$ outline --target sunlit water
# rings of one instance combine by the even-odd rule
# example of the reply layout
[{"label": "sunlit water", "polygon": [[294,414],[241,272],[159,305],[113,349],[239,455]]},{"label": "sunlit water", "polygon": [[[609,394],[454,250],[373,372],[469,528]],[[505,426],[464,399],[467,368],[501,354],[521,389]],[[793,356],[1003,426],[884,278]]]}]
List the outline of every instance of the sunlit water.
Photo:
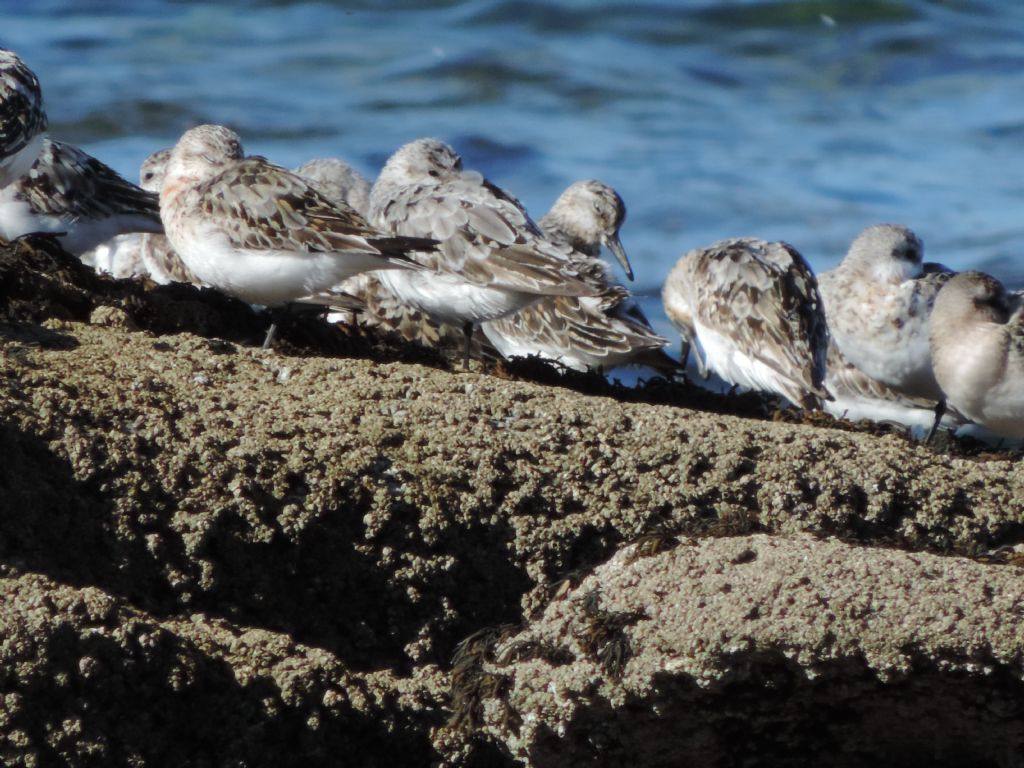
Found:
[{"label": "sunlit water", "polygon": [[288,167],[317,156],[344,157],[372,177],[391,151],[409,139],[430,134],[451,142],[475,168],[519,197],[537,217],[576,178],[599,178],[618,188],[630,210],[622,235],[637,274],[636,289],[657,328],[675,339],[657,297],[664,277],[681,253],[724,237],[746,235],[789,240],[821,271],[836,263],[860,228],[883,220],[907,223],[924,239],[927,257],[955,268],[981,267],[1018,286],[1024,277],[1024,2],[977,1],[651,2],[517,1],[188,3],[139,0],[114,13],[107,3],[78,0],[0,1],[0,45],[17,50],[41,78],[54,136],[80,145],[133,179],[145,154],[174,142],[185,128],[201,122],[227,123],[242,135],[247,149]]}]

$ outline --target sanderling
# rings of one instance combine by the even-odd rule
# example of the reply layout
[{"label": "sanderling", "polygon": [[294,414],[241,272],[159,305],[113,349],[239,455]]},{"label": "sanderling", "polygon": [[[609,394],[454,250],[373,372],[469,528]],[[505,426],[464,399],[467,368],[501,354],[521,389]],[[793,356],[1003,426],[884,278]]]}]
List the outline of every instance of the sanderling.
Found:
[{"label": "sanderling", "polygon": [[819,276],[819,285],[826,312],[830,334],[845,358],[870,377],[907,396],[939,402],[941,393],[933,372],[928,336],[929,319],[936,296],[951,274],[941,266],[922,264],[922,244],[913,232],[901,225],[883,224],[869,227],[858,235],[842,262],[834,269]]},{"label": "sanderling", "polygon": [[[301,298],[326,292],[352,275],[369,270],[422,269],[407,254],[411,251],[428,251],[437,244],[426,238],[391,237],[374,230],[355,210],[325,198],[300,177],[259,157],[244,158],[240,138],[224,126],[204,125],[186,131],[171,153],[160,197],[161,210],[169,241],[193,273],[203,282],[249,303],[275,308]],[[271,342],[275,327],[273,323],[263,346]]]},{"label": "sanderling", "polygon": [[69,253],[79,256],[116,235],[128,232],[162,232],[157,195],[145,191],[127,181],[103,163],[71,145],[45,138],[39,156],[26,174],[0,190],[0,236],[8,240],[34,232],[58,233],[62,245]]},{"label": "sanderling", "polygon": [[306,179],[317,191],[330,200],[343,202],[358,212],[365,218],[369,218],[369,198],[371,186],[368,180],[346,162],[336,158],[319,158],[308,161],[295,169],[294,173]]},{"label": "sanderling", "polygon": [[[171,245],[165,234],[142,234],[139,245],[141,263],[145,274],[159,284],[167,284],[173,282],[188,283],[199,285],[203,283],[187,266]],[[143,162],[140,168],[140,185],[143,189],[159,194],[162,188],[167,166],[172,152],[172,148],[165,148],[149,155]]]},{"label": "sanderling", "polygon": [[602,245],[611,251],[630,280],[634,277],[632,267],[621,243],[619,233],[627,214],[625,202],[611,186],[595,180],[574,182],[560,195],[551,208],[538,222],[540,229],[552,240],[570,245],[577,252],[593,258],[599,258]]},{"label": "sanderling", "polygon": [[930,342],[935,375],[948,403],[973,421],[995,433],[1014,438],[1024,437],[1024,302],[1020,297],[1008,294],[998,280],[979,272],[963,272],[949,279],[939,292],[931,315]]},{"label": "sanderling", "polygon": [[548,239],[573,247],[571,258],[580,277],[595,289],[596,296],[563,296],[545,297],[508,316],[482,324],[481,328],[487,338],[504,357],[536,355],[556,361],[576,370],[607,369],[634,363],[668,370],[679,366],[661,350],[669,341],[654,332],[642,311],[625,288],[614,283],[604,262],[598,258],[603,243],[613,253],[628,276],[632,279],[632,269],[619,238],[619,230],[626,216],[625,205],[614,189],[598,181],[579,181],[568,187],[538,224]]},{"label": "sanderling", "polygon": [[12,50],[0,48],[0,187],[5,187],[27,173],[40,153],[44,136],[47,129],[47,117],[44,109],[41,90],[37,77]]},{"label": "sanderling", "polygon": [[405,145],[390,157],[371,191],[371,220],[385,231],[440,240],[438,251],[422,260],[434,268],[434,272],[382,273],[379,280],[405,303],[413,305],[433,318],[463,328],[466,340],[464,367],[468,367],[469,347],[475,325],[510,314],[546,295],[593,295],[596,291],[580,279],[570,258],[571,248],[547,240],[519,202],[475,172],[463,171],[461,157],[449,146],[434,139],[420,139]]},{"label": "sanderling", "polygon": [[685,351],[693,344],[701,373],[705,376],[712,370],[731,384],[780,394],[797,406],[817,409],[828,396],[823,387],[826,365],[828,331],[815,277],[805,259],[789,244],[749,238],[728,239],[687,253],[677,263],[666,280],[662,295],[666,313],[682,333]]}]

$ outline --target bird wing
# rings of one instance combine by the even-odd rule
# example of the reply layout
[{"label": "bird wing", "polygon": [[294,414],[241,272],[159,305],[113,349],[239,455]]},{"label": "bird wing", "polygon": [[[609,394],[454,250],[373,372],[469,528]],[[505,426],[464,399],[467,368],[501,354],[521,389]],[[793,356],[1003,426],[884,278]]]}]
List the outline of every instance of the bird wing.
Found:
[{"label": "bird wing", "polygon": [[155,193],[145,191],[123,178],[107,165],[71,145],[47,139],[38,158],[29,173],[18,181],[18,196],[27,201],[34,212],[60,216],[70,224],[82,219],[99,219],[119,215],[138,214],[160,225],[159,198]]},{"label": "bird wing", "polygon": [[565,351],[569,356],[573,352],[599,357],[626,355],[650,349],[660,349],[668,343],[667,339],[658,335],[646,324],[616,314],[615,310],[630,297],[628,291],[619,286],[613,286],[597,297],[556,296],[544,298],[509,316],[490,322],[491,328],[506,337],[517,339],[523,346]]},{"label": "bird wing", "polygon": [[[693,266],[693,276],[696,295],[695,309],[702,323],[733,339],[737,347],[797,385],[803,393],[825,396],[822,386],[825,373],[828,333],[822,304],[812,270],[796,249],[785,243],[768,243],[750,237],[719,242],[695,254]],[[801,403],[804,397],[790,398]]]},{"label": "bird wing", "polygon": [[467,172],[454,180],[434,185],[412,185],[398,189],[380,212],[380,222],[392,233],[421,237],[432,237],[441,241],[437,254],[425,261],[436,270],[457,273],[464,279],[475,284],[546,295],[593,295],[596,291],[581,281],[571,259],[572,249],[547,240],[519,202],[475,173]]},{"label": "bird wing", "polygon": [[40,86],[36,76],[18,57],[5,57],[7,65],[0,68],[0,145],[5,151],[3,156],[8,157],[24,149],[33,138],[48,127],[47,116],[42,107],[42,98]]},{"label": "bird wing", "polygon": [[383,236],[371,227],[359,213],[345,204],[328,200],[302,178],[259,157],[251,157],[238,162],[206,183],[200,190],[199,206],[222,229],[233,247],[241,249],[302,252],[369,252],[411,263],[417,263],[406,255],[408,251],[434,248],[435,242],[428,239]]}]

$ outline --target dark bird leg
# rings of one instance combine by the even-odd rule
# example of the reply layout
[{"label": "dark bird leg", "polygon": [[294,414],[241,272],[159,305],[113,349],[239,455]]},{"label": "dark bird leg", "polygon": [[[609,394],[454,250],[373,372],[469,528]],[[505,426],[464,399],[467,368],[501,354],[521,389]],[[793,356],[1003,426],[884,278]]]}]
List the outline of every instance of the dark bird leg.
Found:
[{"label": "dark bird leg", "polygon": [[932,426],[925,439],[925,443],[930,443],[938,431],[942,418],[946,411],[946,401],[944,397],[936,403],[935,410],[935,418]]},{"label": "dark bird leg", "polygon": [[463,366],[464,371],[469,371],[469,363],[472,338],[474,330],[474,322],[466,322],[463,327],[465,342]]},{"label": "dark bird leg", "polygon": [[680,345],[680,367],[685,370],[690,352],[691,346],[689,340],[682,338]]}]

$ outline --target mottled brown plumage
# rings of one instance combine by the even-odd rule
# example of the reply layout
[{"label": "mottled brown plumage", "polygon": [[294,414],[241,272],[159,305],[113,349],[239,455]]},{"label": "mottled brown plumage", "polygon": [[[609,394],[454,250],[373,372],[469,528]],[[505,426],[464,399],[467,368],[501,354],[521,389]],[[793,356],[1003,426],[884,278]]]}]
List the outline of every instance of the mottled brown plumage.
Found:
[{"label": "mottled brown plumage", "polygon": [[60,233],[63,248],[76,255],[80,255],[118,234],[129,232],[161,232],[162,228],[157,195],[143,190],[126,180],[102,162],[71,145],[44,138],[39,156],[26,174],[0,191],[0,236],[9,239],[32,232]]},{"label": "mottled brown plumage", "polygon": [[724,240],[703,249],[693,250],[681,258],[670,274],[663,289],[663,301],[668,316],[679,329],[685,341],[697,345],[698,363],[733,384],[779,394],[805,408],[820,408],[822,399],[828,396],[823,387],[827,349],[828,333],[815,277],[805,259],[790,244],[747,238]]},{"label": "mottled brown plumage", "polygon": [[5,187],[27,173],[37,157],[41,148],[41,139],[48,126],[47,116],[44,109],[41,88],[36,76],[12,50],[0,48],[0,187]]},{"label": "mottled brown plumage", "polygon": [[251,303],[276,306],[326,292],[352,275],[371,270],[422,268],[408,255],[410,251],[429,250],[436,244],[429,239],[385,236],[370,226],[360,214],[344,204],[326,199],[304,179],[259,157],[245,158],[237,135],[224,127],[206,125],[188,130],[171,153],[161,195],[161,209],[169,240],[191,271],[203,282]]},{"label": "mottled brown plumage", "polygon": [[580,279],[595,289],[595,296],[563,296],[545,297],[512,314],[481,326],[488,339],[505,357],[537,355],[579,370],[606,369],[629,364],[647,365],[661,369],[674,369],[678,364],[661,351],[669,341],[655,333],[628,290],[613,281],[605,263],[598,258],[602,244],[608,245],[629,275],[633,273],[619,239],[619,229],[626,218],[625,206],[618,194],[609,186],[597,181],[581,181],[569,186],[539,223],[545,235],[552,241],[573,248],[570,258]]}]

